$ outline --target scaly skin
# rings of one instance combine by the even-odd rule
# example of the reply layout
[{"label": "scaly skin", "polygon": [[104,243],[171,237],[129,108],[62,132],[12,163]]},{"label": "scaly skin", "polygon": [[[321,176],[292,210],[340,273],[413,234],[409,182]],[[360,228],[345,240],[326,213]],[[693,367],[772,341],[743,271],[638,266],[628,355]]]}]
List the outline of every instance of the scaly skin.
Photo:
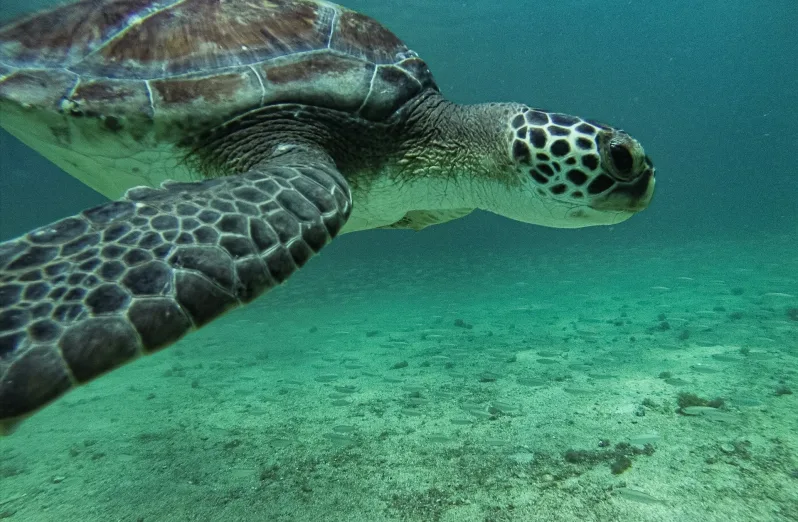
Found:
[{"label": "scaly skin", "polygon": [[173,183],[158,189],[132,189],[124,199],[106,204],[46,226],[0,246],[0,432],[7,433],[25,417],[68,391],[144,354],[164,348],[231,309],[247,303],[281,283],[339,233],[351,211],[351,195],[344,179],[323,155],[286,147],[270,160],[243,174],[195,183]]}]

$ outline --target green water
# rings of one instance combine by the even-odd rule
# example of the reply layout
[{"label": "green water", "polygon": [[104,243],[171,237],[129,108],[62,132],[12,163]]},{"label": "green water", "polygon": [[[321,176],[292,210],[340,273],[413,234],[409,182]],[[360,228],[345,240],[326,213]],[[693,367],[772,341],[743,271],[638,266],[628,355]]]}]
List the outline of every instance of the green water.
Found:
[{"label": "green water", "polygon": [[[512,100],[600,119],[623,127],[641,141],[657,165],[657,193],[651,208],[619,226],[574,230],[541,229],[482,213],[420,232],[370,231],[340,237],[281,287],[163,351],[122,368],[70,394],[23,423],[14,435],[0,440],[0,518],[16,521],[648,521],[798,521],[798,172],[795,165],[797,9],[795,2],[528,2],[446,1],[389,3],[363,0],[347,4],[382,20],[428,61],[444,93],[457,102]],[[7,239],[104,200],[6,135],[0,133],[0,238]],[[694,394],[720,407],[679,410],[679,394]],[[33,4],[2,4],[3,15],[27,11]]]}]

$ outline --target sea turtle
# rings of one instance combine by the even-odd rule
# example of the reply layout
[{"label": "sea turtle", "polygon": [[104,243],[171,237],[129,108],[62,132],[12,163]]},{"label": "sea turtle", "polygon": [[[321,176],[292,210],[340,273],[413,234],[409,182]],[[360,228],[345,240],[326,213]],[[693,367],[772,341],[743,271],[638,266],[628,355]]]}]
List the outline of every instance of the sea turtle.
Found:
[{"label": "sea turtle", "polygon": [[369,17],[322,0],[85,0],[22,18],[0,28],[0,124],[76,178],[113,200],[0,245],[0,427],[7,432],[19,421],[71,389],[144,354],[158,351],[231,309],[249,302],[282,282],[339,233],[376,228],[420,228],[458,218],[478,208],[524,222],[559,228],[619,223],[647,206],[652,196],[655,170],[640,144],[623,131],[596,122],[511,102],[461,106],[444,99],[424,61],[388,30]]}]

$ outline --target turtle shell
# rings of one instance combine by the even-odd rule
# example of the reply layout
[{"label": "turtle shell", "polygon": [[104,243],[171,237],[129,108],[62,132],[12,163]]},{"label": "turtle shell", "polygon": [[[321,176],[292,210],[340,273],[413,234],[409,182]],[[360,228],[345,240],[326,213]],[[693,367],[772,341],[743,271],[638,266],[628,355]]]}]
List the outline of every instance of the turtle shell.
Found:
[{"label": "turtle shell", "polygon": [[[328,2],[311,0],[86,0],[27,17],[0,28],[0,120],[11,132],[90,185],[103,184],[90,179],[109,175],[105,172],[75,173],[92,168],[69,166],[64,151],[48,152],[47,148],[78,149],[85,155],[99,147],[108,149],[111,135],[132,153],[181,142],[191,136],[267,104],[298,103],[345,111],[371,121],[383,121],[425,88],[438,89],[425,63],[390,31],[371,18]],[[119,196],[118,191],[94,187],[109,196]],[[140,183],[121,182],[121,188]]]}]

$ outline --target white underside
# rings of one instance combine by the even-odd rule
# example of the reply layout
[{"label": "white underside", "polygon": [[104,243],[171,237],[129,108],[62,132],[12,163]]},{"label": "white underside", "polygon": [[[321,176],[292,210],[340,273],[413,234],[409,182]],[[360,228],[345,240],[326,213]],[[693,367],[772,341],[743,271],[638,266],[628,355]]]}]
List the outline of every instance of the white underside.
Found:
[{"label": "white underside", "polygon": [[383,227],[391,225],[404,218],[406,213],[411,210],[445,210],[463,207],[462,202],[458,199],[434,197],[434,191],[430,183],[399,183],[386,179],[375,182],[370,186],[368,192],[354,192],[353,197],[355,201],[351,216],[340,233],[346,233]]},{"label": "white underside", "polygon": [[[80,181],[110,199],[120,199],[129,188],[143,185],[156,187],[166,180],[183,181],[194,181],[200,179],[184,163],[172,144],[158,142],[153,135],[145,138],[142,143],[136,141],[126,132],[116,134],[84,124],[85,120],[64,117],[57,114],[32,114],[9,102],[0,103],[0,125],[21,141],[41,154]],[[58,134],[53,133],[50,128],[58,128]]]}]

